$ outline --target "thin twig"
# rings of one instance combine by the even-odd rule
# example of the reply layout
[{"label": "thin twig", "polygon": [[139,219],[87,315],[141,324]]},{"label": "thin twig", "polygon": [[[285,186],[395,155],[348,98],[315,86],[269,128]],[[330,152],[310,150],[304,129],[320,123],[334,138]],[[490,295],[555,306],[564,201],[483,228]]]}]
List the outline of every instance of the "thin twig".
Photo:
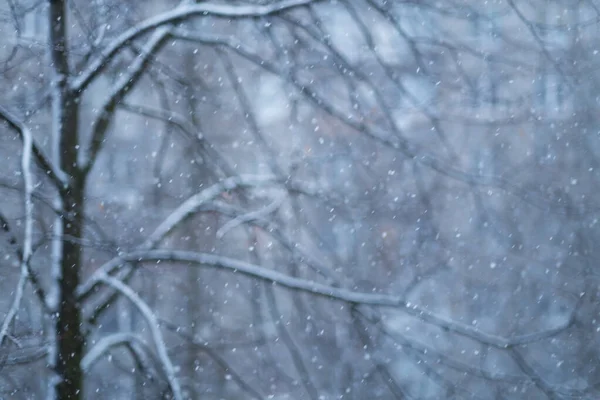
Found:
[{"label": "thin twig", "polygon": [[119,51],[134,40],[145,34],[153,29],[200,15],[211,15],[234,18],[255,17],[264,16],[309,4],[317,0],[283,0],[278,2],[264,5],[236,5],[209,3],[190,4],[186,2],[177,8],[146,20],[124,32],[108,44],[92,64],[72,83],[71,87],[76,93],[85,89],[97,75],[101,73]]},{"label": "thin twig", "polygon": [[97,279],[117,290],[130,300],[138,309],[147,321],[161,364],[170,386],[175,400],[183,400],[181,387],[175,373],[175,369],[171,361],[167,351],[166,344],[160,331],[158,319],[147,304],[128,286],[116,279],[105,274],[100,274]]},{"label": "thin twig", "polygon": [[21,130],[23,141],[23,145],[21,165],[24,183],[24,194],[25,224],[23,246],[23,252],[20,267],[20,275],[15,292],[14,298],[10,308],[0,328],[0,346],[2,346],[7,335],[10,326],[20,307],[23,296],[25,285],[29,277],[28,266],[32,253],[33,219],[33,204],[32,200],[33,180],[30,168],[31,166],[31,159],[33,148],[33,139],[30,130],[23,127]]},{"label": "thin twig", "polygon": [[266,206],[261,209],[253,211],[240,215],[229,221],[220,228],[216,233],[217,238],[221,239],[228,232],[238,226],[258,219],[262,219],[278,210],[282,204],[286,197],[285,194],[280,194],[273,202]]},{"label": "thin twig", "polygon": [[4,120],[14,131],[16,131],[23,142],[23,146],[25,146],[26,135],[30,135],[31,146],[36,162],[57,188],[63,187],[67,182],[67,178],[61,172],[57,170],[39,147],[35,143],[27,126],[15,116],[0,105],[0,120]]},{"label": "thin twig", "polygon": [[509,338],[483,332],[475,327],[447,319],[420,307],[407,302],[400,296],[358,292],[351,290],[326,285],[313,281],[290,276],[277,271],[242,261],[218,255],[196,252],[172,250],[139,250],[117,257],[101,266],[89,280],[76,291],[79,298],[88,296],[101,281],[102,277],[119,270],[120,266],[128,262],[149,262],[153,261],[157,263],[167,262],[193,264],[223,269],[272,283],[290,289],[303,291],[315,295],[339,301],[361,305],[397,308],[408,314],[429,324],[496,348],[506,349],[512,346],[519,345],[533,338],[540,339],[557,333],[571,326],[574,317],[569,318],[566,322],[555,328],[542,332]]}]

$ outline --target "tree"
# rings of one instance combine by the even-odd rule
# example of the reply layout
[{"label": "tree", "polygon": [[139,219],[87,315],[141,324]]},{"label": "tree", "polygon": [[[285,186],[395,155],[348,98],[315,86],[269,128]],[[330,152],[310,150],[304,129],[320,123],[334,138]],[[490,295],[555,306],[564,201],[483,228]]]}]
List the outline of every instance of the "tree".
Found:
[{"label": "tree", "polygon": [[[594,397],[597,355],[582,358],[582,349],[597,343],[593,281],[594,189],[597,140],[592,139],[594,93],[578,77],[594,71],[592,23],[578,16],[595,8],[592,2],[567,9],[559,22],[525,2],[494,4],[481,11],[477,4],[395,3],[370,0],[351,2],[288,0],[265,2],[157,2],[140,11],[134,2],[50,2],[9,2],[4,25],[14,24],[14,46],[5,50],[3,86],[20,81],[0,111],[4,137],[20,137],[20,185],[9,175],[17,148],[6,147],[7,175],[2,187],[9,193],[0,210],[0,222],[20,266],[0,331],[0,342],[7,350],[6,367],[45,371],[49,387],[28,389],[58,399],[78,399],[99,392],[108,398],[159,395],[178,399],[238,396],[261,398],[286,394],[315,399],[335,396],[393,398],[538,398]],[[31,16],[48,24],[47,47],[26,32]],[[22,343],[32,337],[38,341],[32,352]],[[14,392],[27,393],[18,377]],[[41,357],[47,357],[48,366],[34,365]],[[119,360],[104,363],[109,353]],[[569,138],[578,129],[582,138]]]}]

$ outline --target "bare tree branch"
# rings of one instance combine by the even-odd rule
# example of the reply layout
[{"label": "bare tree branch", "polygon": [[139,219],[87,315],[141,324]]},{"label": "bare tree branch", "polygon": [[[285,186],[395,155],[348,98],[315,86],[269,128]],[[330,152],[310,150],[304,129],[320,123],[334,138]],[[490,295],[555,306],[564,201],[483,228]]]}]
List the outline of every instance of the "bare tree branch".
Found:
[{"label": "bare tree branch", "polygon": [[521,187],[503,176],[474,174],[463,170],[454,165],[441,160],[433,154],[394,134],[390,134],[382,129],[354,118],[349,117],[319,94],[314,84],[304,83],[290,77],[277,65],[260,57],[234,38],[220,35],[202,34],[176,28],[170,36],[176,38],[211,45],[218,45],[223,46],[259,67],[283,79],[295,88],[308,101],[346,126],[356,131],[364,134],[375,141],[400,153],[414,162],[421,164],[442,175],[465,184],[497,188],[513,195],[533,206],[546,210],[562,213],[566,212],[563,205],[549,200],[542,195]]},{"label": "bare tree branch", "polygon": [[[192,216],[223,192],[241,188],[250,188],[280,184],[273,176],[240,175],[228,178],[210,187],[191,197],[183,203],[164,220],[146,240],[145,242],[138,247],[138,250],[147,250],[155,248],[170,232],[190,217]],[[282,182],[293,190],[311,195],[315,195],[319,191],[290,182]],[[102,302],[100,306],[96,307],[96,311],[90,321],[93,321],[106,307],[116,297],[113,295],[106,295],[106,300]],[[89,281],[82,285],[87,288],[82,290],[81,302],[93,294],[92,287],[93,283]],[[121,275],[121,279],[132,276],[133,268]]]},{"label": "bare tree branch", "polygon": [[301,352],[287,328],[283,320],[282,321],[283,316],[280,311],[276,299],[273,287],[265,286],[265,292],[272,321],[277,331],[279,336],[285,345],[292,360],[292,362],[299,376],[303,386],[309,397],[314,400],[318,400],[319,396],[318,391],[311,377]]},{"label": "bare tree branch", "polygon": [[147,321],[161,364],[174,396],[175,400],[183,400],[183,397],[178,379],[176,376],[175,369],[169,357],[163,337],[159,327],[159,322],[150,308],[131,288],[120,281],[114,278],[104,274],[97,275],[97,280],[114,288],[130,300],[138,309]]},{"label": "bare tree branch", "polygon": [[128,68],[128,72],[121,77],[115,84],[111,92],[105,102],[101,107],[97,118],[93,124],[89,148],[81,154],[80,158],[82,171],[86,174],[93,166],[97,156],[103,145],[107,131],[117,106],[119,103],[135,85],[141,77],[149,63],[150,57],[161,48],[168,36],[169,31],[169,27],[163,27],[155,32],[150,39],[147,44],[143,47],[142,52]]},{"label": "bare tree branch", "polygon": [[[50,179],[57,188],[61,188],[67,184],[67,178],[53,166],[52,162],[49,160],[43,152],[35,143],[32,138],[32,149],[35,160],[38,165]],[[15,116],[11,114],[11,113],[0,105],[0,119],[5,121],[9,126],[11,128],[17,132],[22,141],[25,141],[26,132],[28,129],[26,125]]]},{"label": "bare tree branch", "polygon": [[277,180],[272,176],[241,175],[228,178],[210,187],[191,197],[183,203],[164,220],[146,240],[140,247],[140,250],[145,249],[153,249],[174,229],[208,202],[214,199],[223,192],[240,188],[249,188],[273,185],[277,184]]},{"label": "bare tree branch", "polygon": [[533,25],[525,16],[517,6],[513,0],[507,0],[507,2],[521,21],[527,28],[539,46],[546,59],[551,63],[553,67],[572,90],[573,88],[573,83],[571,79],[567,76],[560,65],[552,55],[551,55],[542,39],[536,31]]},{"label": "bare tree branch", "polygon": [[238,226],[258,219],[262,219],[271,214],[275,212],[279,209],[286,197],[282,192],[273,202],[259,210],[249,212],[242,215],[239,215],[225,224],[216,232],[217,238],[222,238],[228,232]]},{"label": "bare tree branch", "polygon": [[127,345],[132,351],[136,353],[135,356],[140,359],[143,359],[142,352],[138,351],[138,347],[145,351],[146,355],[151,355],[150,350],[147,344],[141,336],[137,334],[128,332],[117,333],[101,338],[86,354],[82,360],[81,365],[84,372],[89,372],[94,364],[98,362],[101,356],[108,352],[111,348],[123,345]]},{"label": "bare tree branch", "polygon": [[[39,275],[33,270],[30,262],[27,263],[28,273],[28,278],[32,285],[35,293],[44,311],[50,312],[51,310],[47,302],[46,292],[42,285]],[[23,260],[23,249],[20,245],[19,247],[17,238],[12,234],[11,229],[6,218],[0,212],[0,229],[10,235],[8,242],[12,246],[17,246],[14,250],[21,263]],[[32,248],[32,255],[35,252]]]},{"label": "bare tree branch", "polygon": [[23,199],[25,215],[25,221],[23,245],[23,252],[21,261],[20,274],[19,280],[15,289],[13,301],[7,314],[0,328],[0,346],[4,345],[4,340],[8,333],[9,328],[20,307],[23,296],[25,286],[29,276],[29,270],[28,265],[32,255],[33,239],[33,204],[32,200],[33,184],[33,177],[30,169],[33,149],[33,139],[32,134],[29,129],[22,127],[21,130],[23,145],[21,163],[21,167],[24,183],[24,188]]},{"label": "bare tree branch", "polygon": [[182,130],[185,133],[190,136],[194,136],[199,139],[203,139],[202,132],[198,131],[188,120],[181,115],[164,109],[153,108],[148,106],[136,105],[121,103],[118,108],[128,111],[153,119],[159,120],[175,126]]},{"label": "bare tree branch", "polygon": [[97,58],[81,73],[79,77],[72,82],[71,87],[75,92],[82,92],[97,75],[101,73],[113,57],[123,48],[132,41],[153,29],[169,24],[187,19],[194,16],[203,15],[210,15],[233,18],[254,17],[264,16],[309,4],[318,0],[284,0],[264,5],[233,5],[213,3],[183,4],[173,10],[148,19],[128,30],[108,44]]},{"label": "bare tree branch", "polygon": [[517,364],[522,371],[528,376],[539,390],[545,394],[548,399],[554,400],[560,398],[550,385],[545,382],[537,373],[526,361],[521,354],[517,349],[511,349],[510,353],[512,358]]},{"label": "bare tree branch", "polygon": [[12,352],[12,353],[0,362],[4,366],[8,366],[23,365],[32,363],[36,362],[41,359],[47,355],[47,349],[46,344],[39,344],[41,345],[33,348],[32,347],[22,348]]},{"label": "bare tree branch", "polygon": [[452,321],[405,301],[402,297],[382,294],[363,293],[336,287],[321,284],[313,281],[292,277],[279,272],[242,261],[211,254],[173,250],[140,250],[119,256],[101,266],[83,286],[76,292],[81,299],[87,297],[99,283],[102,277],[115,272],[122,265],[127,262],[149,262],[154,261],[158,263],[167,262],[195,264],[214,267],[242,274],[291,289],[298,290],[331,299],[353,304],[396,308],[427,323],[493,347],[504,349],[525,343],[533,337],[539,338],[554,334],[569,327],[572,322],[572,317],[563,324],[544,333],[531,334],[507,338],[483,332],[472,326]]},{"label": "bare tree branch", "polygon": [[188,333],[180,327],[163,320],[161,323],[167,329],[185,339],[189,343],[198,348],[205,353],[225,371],[227,371],[240,388],[246,392],[253,398],[259,400],[266,398],[260,391],[251,386],[244,378],[241,374],[236,371],[225,359],[218,354],[216,350],[207,345],[202,341],[194,337],[192,334]]}]

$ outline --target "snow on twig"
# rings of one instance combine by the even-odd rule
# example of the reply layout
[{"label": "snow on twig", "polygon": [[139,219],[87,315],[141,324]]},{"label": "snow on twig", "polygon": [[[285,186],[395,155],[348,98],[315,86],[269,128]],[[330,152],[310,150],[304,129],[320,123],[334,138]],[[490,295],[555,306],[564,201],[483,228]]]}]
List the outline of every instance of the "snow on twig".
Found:
[{"label": "snow on twig", "polygon": [[216,233],[217,238],[221,238],[228,232],[238,226],[243,224],[254,220],[263,218],[275,212],[282,204],[286,197],[284,193],[282,193],[270,204],[258,210],[252,211],[242,215],[240,215],[229,221],[220,228]]},{"label": "snow on twig", "polygon": [[[178,226],[207,205],[223,192],[243,188],[257,188],[272,185],[280,185],[284,186],[289,190],[305,194],[311,196],[319,195],[319,191],[302,184],[288,181],[283,182],[272,175],[240,175],[227,178],[217,183],[190,197],[172,212],[136,250],[149,250],[153,249]],[[77,291],[80,301],[84,301],[94,293],[94,289],[98,283],[88,279]]]},{"label": "snow on twig", "polygon": [[31,172],[31,161],[33,149],[33,138],[30,130],[21,125],[21,132],[23,140],[23,148],[21,162],[21,166],[24,183],[24,194],[25,224],[22,254],[20,266],[20,275],[15,292],[12,304],[0,328],[0,347],[8,335],[8,331],[13,320],[19,310],[28,276],[28,265],[32,254],[33,216],[33,205],[32,201],[33,183],[33,178]]},{"label": "snow on twig", "polygon": [[[293,187],[300,187],[292,182],[279,182],[275,176],[240,175],[228,178],[212,186],[189,198],[168,216],[136,251],[115,258],[106,263],[87,281],[76,291],[79,298],[84,299],[91,295],[99,282],[99,276],[111,274],[127,262],[137,262],[159,261],[191,263],[225,269],[274,283],[290,289],[299,290],[337,300],[360,305],[392,307],[397,308],[410,315],[434,326],[497,348],[505,348],[535,341],[564,330],[572,324],[573,317],[561,325],[545,331],[508,338],[486,333],[472,326],[453,321],[406,302],[399,296],[381,294],[363,293],[289,276],[273,270],[233,259],[209,254],[179,251],[153,250],[172,230],[224,191],[240,188],[247,188],[281,184]],[[305,189],[309,192],[314,192],[314,190]]]},{"label": "snow on twig", "polygon": [[262,5],[231,5],[223,3],[218,4],[206,3],[193,4],[185,3],[172,10],[150,18],[129,29],[109,43],[100,54],[72,83],[71,88],[76,92],[80,92],[86,88],[97,75],[103,71],[113,57],[123,48],[132,41],[153,29],[199,15],[211,15],[234,18],[255,17],[263,16],[305,5],[315,2],[317,0],[283,0],[275,3]]},{"label": "snow on twig", "polygon": [[112,348],[123,345],[127,346],[135,353],[137,358],[142,359],[143,352],[138,349],[138,345],[150,355],[149,349],[147,344],[141,336],[137,334],[129,332],[120,332],[102,338],[93,346],[83,358],[81,362],[81,366],[84,372],[88,372],[99,359]]},{"label": "snow on twig", "polygon": [[204,205],[226,191],[240,188],[259,187],[277,183],[276,177],[272,175],[241,175],[228,178],[221,181],[189,198],[170,214],[154,231],[139,248],[141,250],[149,250],[155,248],[173,229],[179,225]]},{"label": "snow on twig", "polygon": [[[259,217],[243,222],[259,228],[273,237],[284,248],[291,253],[295,261],[306,265],[320,275],[326,278],[327,282],[339,286],[344,282],[347,286],[353,283],[337,271],[334,268],[313,255],[309,252],[299,243],[293,241],[283,233],[279,227],[273,222],[263,218]],[[206,211],[213,211],[225,216],[233,218],[241,217],[243,211],[229,204],[219,201],[213,201],[210,205],[202,209]]]},{"label": "snow on twig", "polygon": [[175,400],[183,400],[183,397],[180,384],[176,376],[175,369],[169,357],[166,344],[160,331],[158,319],[147,304],[131,288],[120,281],[103,273],[97,275],[97,280],[106,284],[118,291],[126,297],[136,306],[147,322],[163,369]]},{"label": "snow on twig", "polygon": [[453,321],[405,301],[403,297],[385,294],[365,293],[323,284],[310,280],[293,277],[276,271],[239,260],[212,254],[186,251],[170,250],[138,250],[115,258],[100,267],[81,290],[77,294],[83,296],[92,291],[97,284],[106,276],[128,262],[172,262],[214,267],[246,275],[253,278],[263,280],[290,289],[303,291],[314,295],[358,305],[375,306],[396,308],[422,321],[445,330],[493,347],[503,349],[541,339],[559,332],[569,327],[573,321],[572,317],[561,325],[546,331],[507,338],[487,333],[469,325]]},{"label": "snow on twig", "polygon": [[[312,188],[301,183],[289,181],[284,182],[279,178],[273,175],[243,175],[231,176],[190,197],[172,212],[155,230],[137,250],[147,250],[155,248],[170,232],[195,213],[209,202],[217,198],[222,192],[243,188],[256,188],[268,186],[283,185],[287,190],[296,192],[311,196],[318,196],[322,194],[317,188]],[[251,219],[259,218],[255,214]]]},{"label": "snow on twig", "polygon": [[127,73],[123,74],[115,84],[112,89],[100,110],[98,117],[94,122],[90,145],[88,150],[83,154],[82,169],[85,171],[89,171],[93,165],[96,158],[97,154],[101,149],[104,142],[105,135],[117,105],[135,85],[145,70],[151,58],[161,47],[169,33],[169,27],[163,27],[154,33],[135,60],[127,69]]},{"label": "snow on twig", "polygon": [[[62,172],[53,167],[52,163],[50,161],[38,146],[34,142],[32,137],[31,139],[31,144],[33,155],[38,165],[48,176],[57,188],[63,187],[67,181],[67,179]],[[23,142],[25,141],[25,136],[29,131],[25,124],[0,105],[0,120],[4,120],[9,126],[11,128],[17,132]]]}]

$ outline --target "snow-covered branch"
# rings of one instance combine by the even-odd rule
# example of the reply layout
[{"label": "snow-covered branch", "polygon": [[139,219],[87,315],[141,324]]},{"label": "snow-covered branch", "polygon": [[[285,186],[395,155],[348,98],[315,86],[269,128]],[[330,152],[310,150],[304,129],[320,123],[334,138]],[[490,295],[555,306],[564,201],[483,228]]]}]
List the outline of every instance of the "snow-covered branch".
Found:
[{"label": "snow-covered branch", "polygon": [[[244,188],[253,188],[264,187],[270,185],[284,185],[289,191],[295,191],[309,195],[316,195],[320,193],[318,190],[308,187],[300,183],[286,182],[278,181],[273,175],[241,175],[225,179],[192,196],[171,213],[136,250],[150,250],[154,248],[178,226],[210,203],[212,204],[219,195],[226,191]],[[96,283],[89,280],[82,285],[78,291],[81,301],[85,300],[94,293],[92,289]],[[119,278],[123,279],[126,274],[121,273]],[[113,296],[108,296],[109,300]]]},{"label": "snow-covered branch", "polygon": [[24,365],[37,362],[48,354],[47,344],[40,344],[39,346],[19,348],[11,352],[10,356],[7,357],[3,356],[2,363],[3,367],[9,366]]},{"label": "snow-covered branch", "polygon": [[[246,275],[253,278],[263,280],[284,287],[309,293],[314,295],[358,305],[375,306],[396,308],[427,323],[487,345],[503,349],[529,342],[525,339],[548,337],[542,332],[507,338],[483,332],[475,327],[450,320],[405,301],[402,296],[357,292],[352,290],[326,285],[313,281],[294,277],[260,266],[227,257],[204,253],[172,250],[141,250],[122,255],[113,259],[100,267],[94,275],[77,291],[78,297],[85,297],[96,287],[105,276],[118,270],[120,266],[128,262],[169,262],[191,264],[196,264],[200,266],[208,266]],[[569,327],[572,323],[572,317],[563,324],[547,331],[555,334]]]},{"label": "snow-covered branch", "polygon": [[147,250],[155,248],[171,231],[195,213],[204,205],[218,196],[223,192],[240,188],[258,187],[276,184],[278,179],[271,175],[241,175],[225,179],[189,198],[170,214],[154,231],[139,248],[141,250]]},{"label": "snow-covered branch", "polygon": [[103,71],[113,57],[123,48],[137,38],[152,30],[159,27],[200,15],[210,15],[233,18],[260,17],[316,2],[316,0],[284,0],[273,3],[262,5],[232,5],[224,3],[206,3],[192,4],[186,3],[172,10],[146,20],[128,30],[116,38],[106,46],[99,56],[72,82],[71,88],[76,92],[82,92],[99,73]]},{"label": "snow-covered branch", "polygon": [[33,205],[32,201],[33,183],[33,179],[31,171],[31,161],[33,150],[33,138],[30,130],[21,125],[21,131],[23,142],[23,146],[21,162],[21,166],[24,183],[24,200],[25,221],[23,245],[20,267],[20,276],[14,294],[13,301],[7,314],[0,328],[0,347],[7,336],[9,328],[20,307],[23,296],[24,290],[28,277],[28,265],[32,254],[33,240]]},{"label": "snow-covered branch", "polygon": [[120,332],[102,338],[89,350],[82,360],[81,365],[84,372],[88,372],[99,359],[112,348],[123,345],[127,346],[135,355],[139,360],[143,359],[144,351],[147,356],[151,354],[147,344],[141,336],[137,334],[129,332]]},{"label": "snow-covered branch", "polygon": [[[337,286],[351,286],[349,279],[341,274],[333,267],[304,249],[302,244],[292,240],[272,221],[261,218],[256,218],[243,222],[246,224],[250,224],[261,229],[275,239],[285,250],[289,251],[296,262],[307,266],[320,275],[325,278],[325,283]],[[204,211],[213,211],[228,217],[237,218],[243,215],[243,211],[229,204],[219,201],[214,201],[208,206],[203,208]]]},{"label": "snow-covered branch", "polygon": [[94,122],[92,127],[91,141],[87,150],[83,152],[82,161],[82,170],[88,172],[92,167],[99,151],[100,151],[104,142],[107,130],[114,114],[117,105],[135,85],[143,74],[152,57],[161,47],[167,37],[169,31],[169,27],[163,27],[155,32],[150,39],[134,62],[128,67],[128,71],[116,82],[111,92],[101,108],[100,108],[98,117]]},{"label": "snow-covered branch", "polygon": [[[34,142],[32,137],[31,144],[33,155],[37,164],[47,175],[57,188],[61,188],[67,183],[67,179],[60,171],[53,167],[51,162],[42,151]],[[0,105],[0,120],[4,120],[8,125],[11,128],[16,131],[23,142],[25,141],[25,136],[29,131],[25,124],[7,110]]]},{"label": "snow-covered branch", "polygon": [[168,354],[166,344],[160,331],[159,326],[159,321],[148,305],[128,286],[119,280],[102,273],[95,275],[97,280],[110,286],[125,296],[136,306],[147,322],[162,366],[175,400],[183,400],[181,387],[175,373],[175,369]]},{"label": "snow-covered branch", "polygon": [[245,214],[236,216],[235,218],[229,221],[225,224],[217,231],[216,236],[221,239],[227,232],[236,227],[245,223],[259,219],[262,219],[267,216],[273,213],[280,208],[285,198],[285,194],[280,194],[272,203],[266,206],[261,209],[249,212]]},{"label": "snow-covered branch", "polygon": [[[40,277],[38,275],[31,267],[30,263],[27,264],[28,272],[28,278],[33,287],[35,295],[37,296],[41,306],[47,312],[51,311],[47,301],[46,292],[41,283]],[[0,213],[0,230],[9,235],[8,242],[11,247],[14,247],[14,251],[19,260],[23,261],[23,249],[18,245],[18,241],[16,237],[13,233],[8,223],[8,220]],[[33,195],[32,199],[36,197]],[[35,250],[31,249],[34,253]]]}]

